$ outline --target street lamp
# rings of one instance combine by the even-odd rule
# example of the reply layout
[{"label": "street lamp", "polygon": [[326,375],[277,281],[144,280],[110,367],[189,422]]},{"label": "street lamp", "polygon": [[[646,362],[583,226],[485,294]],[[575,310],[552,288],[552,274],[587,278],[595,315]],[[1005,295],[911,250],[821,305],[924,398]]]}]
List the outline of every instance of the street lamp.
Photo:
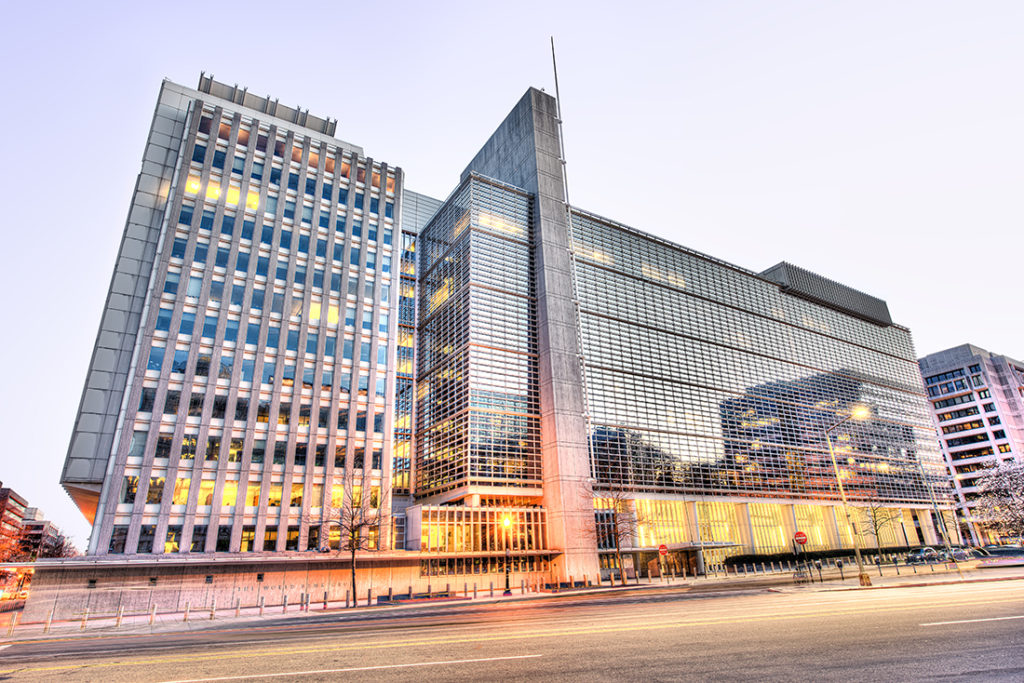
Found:
[{"label": "street lamp", "polygon": [[870,576],[865,572],[860,546],[859,529],[852,520],[849,507],[837,463],[830,435],[831,432],[851,419],[861,421],[868,419],[872,415],[868,406],[858,405],[853,407],[849,415],[826,429],[824,432],[834,472],[837,482],[847,521],[853,530],[854,551],[858,569],[860,586],[871,586]]},{"label": "street lamp", "polygon": [[503,525],[505,532],[505,589],[503,595],[507,596],[511,596],[512,594],[510,586],[510,548],[509,541],[510,539],[509,532],[512,522],[511,517],[507,514],[503,519]]}]

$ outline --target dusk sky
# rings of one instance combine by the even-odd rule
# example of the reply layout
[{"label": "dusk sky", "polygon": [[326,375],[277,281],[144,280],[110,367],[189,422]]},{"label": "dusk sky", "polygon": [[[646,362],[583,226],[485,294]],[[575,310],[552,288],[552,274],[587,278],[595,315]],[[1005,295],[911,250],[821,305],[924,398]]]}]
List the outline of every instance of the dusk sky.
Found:
[{"label": "dusk sky", "polygon": [[5,361],[2,416],[8,445],[1,456],[0,477],[84,545],[89,527],[58,483],[161,79],[195,87],[201,72],[338,121],[337,136],[404,170],[408,188],[443,199],[466,164],[529,85],[554,92],[549,37],[556,37],[571,198],[577,206],[758,272],[784,259],[888,301],[894,320],[912,329],[919,356],[968,341],[1009,356],[1024,357],[1024,318],[1018,297],[1024,262],[1024,2],[552,2],[478,3],[436,2],[213,3],[8,3],[0,36],[4,97],[2,187],[6,265],[0,272],[6,304],[0,353]]}]

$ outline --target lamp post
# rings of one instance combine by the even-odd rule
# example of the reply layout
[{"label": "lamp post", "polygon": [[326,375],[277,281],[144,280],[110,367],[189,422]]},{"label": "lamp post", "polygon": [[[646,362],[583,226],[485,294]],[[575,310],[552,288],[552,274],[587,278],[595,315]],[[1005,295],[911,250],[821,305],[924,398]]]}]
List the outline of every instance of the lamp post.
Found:
[{"label": "lamp post", "polygon": [[510,547],[509,542],[510,538],[509,533],[512,521],[510,516],[506,515],[503,519],[503,525],[505,532],[505,589],[503,595],[506,596],[511,596],[512,594],[510,586]]},{"label": "lamp post", "polygon": [[838,422],[824,430],[826,440],[833,468],[848,524],[850,525],[853,531],[854,552],[858,568],[860,586],[871,586],[870,576],[865,572],[860,546],[859,529],[853,522],[837,463],[830,434],[835,429],[852,419],[859,420],[864,420],[870,417],[870,409],[865,406],[855,406],[851,413]]}]

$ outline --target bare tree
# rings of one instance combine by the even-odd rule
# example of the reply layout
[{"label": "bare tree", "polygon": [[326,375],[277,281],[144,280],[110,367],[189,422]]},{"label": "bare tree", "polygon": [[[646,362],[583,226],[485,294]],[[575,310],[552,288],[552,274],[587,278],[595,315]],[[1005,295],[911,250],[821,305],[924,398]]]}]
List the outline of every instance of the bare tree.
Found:
[{"label": "bare tree", "polygon": [[874,538],[876,547],[881,549],[883,541],[883,535],[886,530],[892,529],[898,525],[902,517],[901,511],[887,506],[877,497],[867,499],[865,507],[859,507],[867,535]]},{"label": "bare tree", "polygon": [[620,487],[610,486],[600,488],[590,487],[587,491],[589,497],[594,501],[597,545],[599,549],[614,548],[617,560],[621,585],[627,584],[622,552],[623,547],[634,545],[641,522],[635,508],[632,494]]},{"label": "bare tree", "polygon": [[1021,539],[1024,535],[1024,463],[1004,462],[995,467],[989,468],[979,482],[981,493],[976,500],[976,505],[973,509],[973,516],[980,522],[1006,536]]},{"label": "bare tree", "polygon": [[79,556],[79,551],[73,542],[73,538],[60,535],[52,546],[48,546],[40,551],[39,557],[50,558],[69,558]]},{"label": "bare tree", "polygon": [[340,501],[330,498],[320,518],[321,528],[329,530],[326,534],[322,532],[320,539],[320,551],[327,552],[331,551],[329,529],[331,525],[338,529],[339,536],[338,553],[348,553],[351,567],[351,592],[354,599],[356,595],[356,553],[362,551],[379,551],[382,540],[381,528],[384,505],[390,494],[389,487],[374,486],[366,490],[360,484],[350,484],[345,487]]}]

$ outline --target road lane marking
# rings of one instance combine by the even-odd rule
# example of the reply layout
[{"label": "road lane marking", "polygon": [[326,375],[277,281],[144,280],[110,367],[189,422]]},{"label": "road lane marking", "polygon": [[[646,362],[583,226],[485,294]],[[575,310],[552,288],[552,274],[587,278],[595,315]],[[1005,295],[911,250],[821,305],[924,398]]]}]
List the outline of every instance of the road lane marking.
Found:
[{"label": "road lane marking", "polygon": [[258,674],[197,679],[186,679],[163,682],[167,683],[209,683],[219,681],[228,681],[282,677],[300,676],[333,673],[352,672],[404,668],[476,663],[510,660],[517,660],[542,657],[542,654],[525,655],[439,661],[357,667],[333,669]]},{"label": "road lane marking", "polygon": [[1009,620],[1020,619],[1024,619],[1024,615],[1017,615],[1015,616],[1011,616],[962,620],[938,622],[924,623],[920,624],[920,626],[924,627],[944,625],[950,625],[972,623]]},{"label": "road lane marking", "polygon": [[[921,605],[913,605],[887,608],[871,605],[860,609],[832,610],[825,612],[818,610],[799,613],[752,615],[670,621],[659,623],[642,622],[635,625],[586,626],[504,633],[492,636],[471,635],[445,638],[424,638],[387,642],[374,641],[299,647],[291,647],[239,652],[212,652],[204,656],[190,655],[107,662],[82,662],[65,665],[0,670],[0,674],[59,671],[73,669],[157,665],[199,661],[310,654],[349,649],[373,650],[447,644],[457,644],[550,638],[554,636],[597,635],[720,625],[761,621],[774,621],[843,616],[889,612],[903,612],[921,609]],[[974,606],[988,604],[1007,604],[1004,596],[1000,599],[965,602],[946,602],[923,607],[945,607]]]}]

